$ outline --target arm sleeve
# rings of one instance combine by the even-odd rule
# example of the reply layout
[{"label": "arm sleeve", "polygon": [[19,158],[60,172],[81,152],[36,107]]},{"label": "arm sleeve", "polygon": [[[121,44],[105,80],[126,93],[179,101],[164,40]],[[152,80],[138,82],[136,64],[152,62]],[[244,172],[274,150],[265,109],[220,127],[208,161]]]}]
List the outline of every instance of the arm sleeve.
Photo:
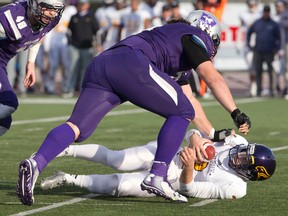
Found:
[{"label": "arm sleeve", "polygon": [[238,199],[243,197],[246,195],[246,191],[247,189],[246,184],[240,185],[236,183],[232,182],[231,182],[224,184],[218,185],[220,184],[216,184],[213,182],[198,182],[192,181],[192,182],[188,184],[184,184],[180,182],[180,192],[185,195],[191,197],[199,198],[214,199]]},{"label": "arm sleeve", "polygon": [[30,62],[34,63],[36,59],[38,51],[41,45],[41,43],[38,43],[36,44],[30,48],[29,47],[28,54],[28,62]]},{"label": "arm sleeve", "polygon": [[192,36],[190,35],[184,35],[181,40],[182,43],[182,47],[186,57],[192,68],[195,69],[202,63],[206,61],[210,61],[209,55],[208,54],[206,50],[198,44],[192,40]]}]

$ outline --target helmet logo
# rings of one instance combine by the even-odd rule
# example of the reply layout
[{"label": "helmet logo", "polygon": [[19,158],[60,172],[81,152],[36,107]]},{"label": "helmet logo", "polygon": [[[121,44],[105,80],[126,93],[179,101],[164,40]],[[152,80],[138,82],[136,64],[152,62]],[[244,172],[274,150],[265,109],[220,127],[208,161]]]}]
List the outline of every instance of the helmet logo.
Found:
[{"label": "helmet logo", "polygon": [[199,26],[202,30],[206,31],[210,36],[211,30],[211,28],[217,24],[216,21],[211,18],[208,14],[204,13],[202,13],[202,14],[198,21],[199,21]]},{"label": "helmet logo", "polygon": [[263,178],[266,179],[270,178],[271,176],[267,171],[265,167],[263,166],[257,166],[256,165],[255,170],[257,170],[257,179]]},{"label": "helmet logo", "polygon": [[207,162],[199,163],[201,162],[196,162],[194,166],[194,169],[197,171],[202,171],[207,167],[208,163]]}]

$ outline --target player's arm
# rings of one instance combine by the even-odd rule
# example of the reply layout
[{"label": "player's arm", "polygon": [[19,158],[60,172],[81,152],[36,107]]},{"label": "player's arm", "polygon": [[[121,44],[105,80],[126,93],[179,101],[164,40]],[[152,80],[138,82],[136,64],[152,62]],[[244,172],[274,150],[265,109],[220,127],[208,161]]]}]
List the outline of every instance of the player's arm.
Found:
[{"label": "player's arm", "polygon": [[38,52],[42,42],[43,42],[43,37],[38,43],[33,46],[29,48],[28,53],[28,57],[26,67],[26,74],[24,78],[23,83],[26,88],[34,85],[36,81],[35,68],[35,62],[37,55]]},{"label": "player's arm", "polygon": [[238,109],[234,101],[231,93],[224,79],[221,75],[215,68],[212,63],[204,47],[192,40],[190,35],[185,35],[182,39],[182,43],[183,49],[191,66],[204,81],[210,89],[215,97],[220,103],[231,115],[236,125],[243,134],[246,134],[250,131],[251,123],[248,117]]},{"label": "player's arm", "polygon": [[191,88],[189,84],[186,84],[181,86],[184,93],[187,97],[193,106],[195,111],[195,117],[192,121],[193,124],[202,132],[213,141],[219,141],[230,135],[229,131],[231,131],[229,129],[221,130],[215,130],[210,122],[206,116],[206,115],[199,101],[193,96]]}]

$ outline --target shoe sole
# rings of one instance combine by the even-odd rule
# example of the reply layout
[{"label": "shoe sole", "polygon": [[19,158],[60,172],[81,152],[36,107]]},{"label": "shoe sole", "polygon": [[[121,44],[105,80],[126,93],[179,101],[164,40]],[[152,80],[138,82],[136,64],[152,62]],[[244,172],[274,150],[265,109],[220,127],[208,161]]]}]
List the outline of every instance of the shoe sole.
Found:
[{"label": "shoe sole", "polygon": [[155,187],[145,184],[145,182],[142,182],[140,186],[142,191],[146,191],[150,194],[152,193],[156,195],[156,196],[160,196],[164,198],[166,200],[168,200],[175,203],[186,203],[186,201],[178,200],[174,200],[170,197],[164,194],[162,191]]},{"label": "shoe sole", "polygon": [[[27,160],[22,161],[19,166],[19,178],[16,191],[19,199],[24,205],[32,205],[34,202],[33,192],[31,192],[32,187],[32,183],[33,167],[30,161],[30,160],[25,159]],[[27,182],[31,181],[30,182],[30,183]]]}]

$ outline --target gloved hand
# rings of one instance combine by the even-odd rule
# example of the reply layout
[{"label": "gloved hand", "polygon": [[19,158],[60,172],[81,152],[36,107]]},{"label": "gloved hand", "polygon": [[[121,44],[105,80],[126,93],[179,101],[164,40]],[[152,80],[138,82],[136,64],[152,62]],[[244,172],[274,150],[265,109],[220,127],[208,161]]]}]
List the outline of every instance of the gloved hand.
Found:
[{"label": "gloved hand", "polygon": [[231,133],[232,129],[228,129],[216,130],[213,128],[210,133],[209,136],[210,139],[215,142],[219,141],[223,141],[227,136],[231,135]]},{"label": "gloved hand", "polygon": [[241,112],[238,108],[234,110],[231,114],[232,120],[233,118],[234,123],[237,127],[239,129],[241,125],[245,124],[245,122],[248,126],[248,129],[252,128],[251,127],[251,122],[249,118],[246,114],[242,112]]}]

